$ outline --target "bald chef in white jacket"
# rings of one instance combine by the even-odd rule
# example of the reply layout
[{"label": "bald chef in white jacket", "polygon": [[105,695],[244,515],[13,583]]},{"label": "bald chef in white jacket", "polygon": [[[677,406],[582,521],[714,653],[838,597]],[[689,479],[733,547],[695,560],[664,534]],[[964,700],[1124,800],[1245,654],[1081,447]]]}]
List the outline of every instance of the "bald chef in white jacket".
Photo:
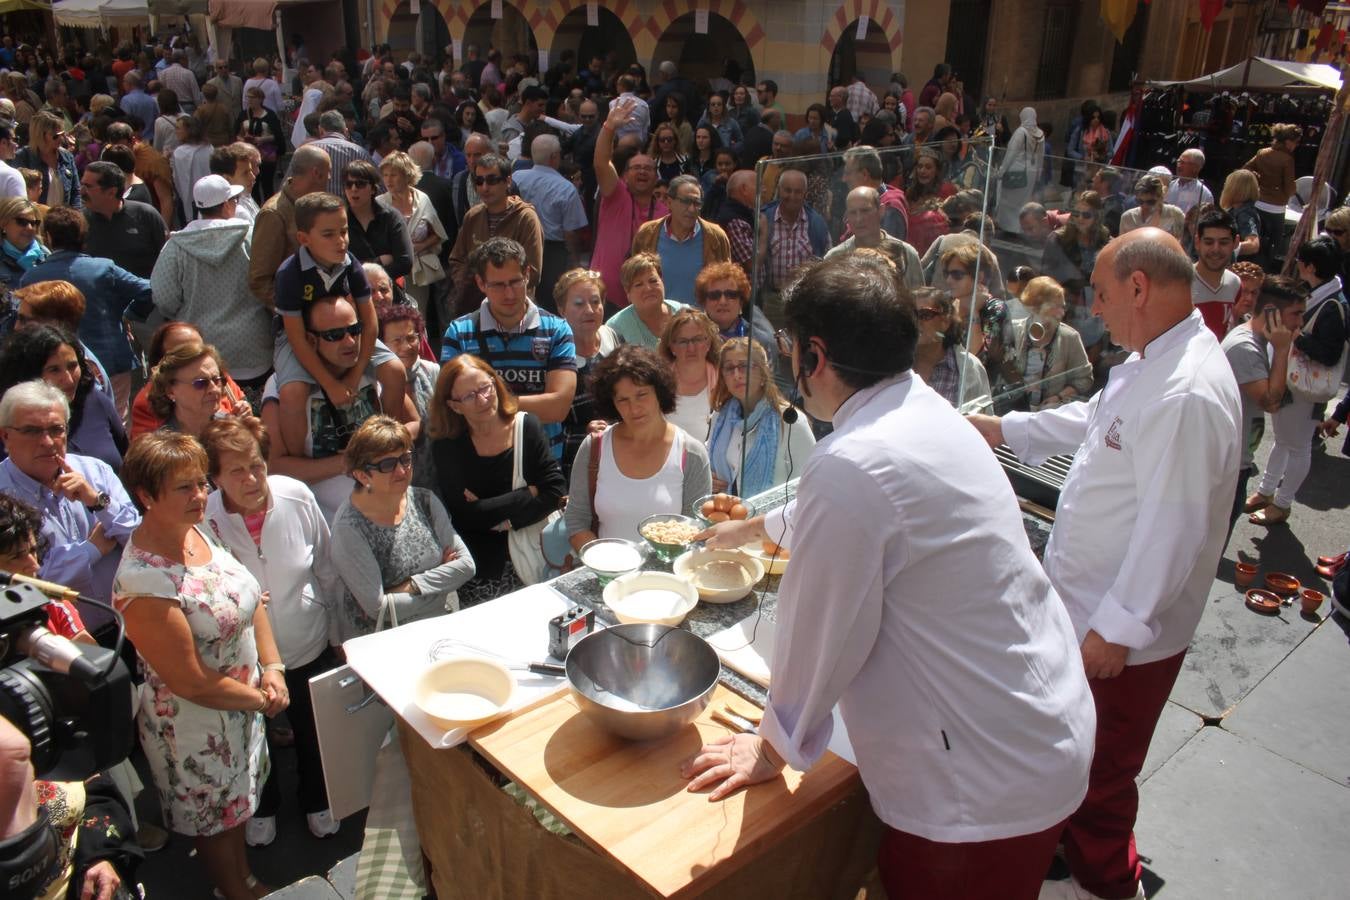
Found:
[{"label": "bald chef in white jacket", "polygon": [[1138,803],[1136,784],[1153,732],[1204,608],[1223,547],[1240,458],[1240,402],[1237,384],[1220,346],[1190,301],[1192,266],[1177,240],[1157,229],[1145,227],[1113,240],[1099,254],[1091,279],[1095,294],[1093,312],[1102,316],[1114,342],[1134,353],[1112,371],[1104,388],[1089,401],[1036,413],[970,418],[993,447],[1005,442],[1022,460],[1035,464],[1056,453],[1077,453],[1060,495],[1055,526],[1044,557],[1045,569],[1071,615],[1096,703],[1098,730],[1088,796],[1068,822],[1062,837],[1072,878],[1046,882],[1040,897],[1072,900],[1145,898],[1133,832]]},{"label": "bald chef in white jacket", "polygon": [[[1034,900],[1065,821],[1084,797],[1095,726],[1092,701],[1069,618],[1030,548],[1010,483],[981,440],[946,401],[910,372],[917,333],[914,309],[885,260],[850,253],[816,265],[789,292],[781,350],[789,358],[807,411],[835,426],[806,462],[792,516],[791,562],[779,588],[771,686],[760,736],[740,734],[706,746],[683,769],[693,791],[711,787],[714,801],[747,784],[776,778],[784,765],[807,770],[822,756],[832,735],[832,709],[838,704],[873,808],[887,827],[878,862],[891,899]],[[767,537],[784,542],[782,519],[718,525],[710,544],[731,547]]]}]

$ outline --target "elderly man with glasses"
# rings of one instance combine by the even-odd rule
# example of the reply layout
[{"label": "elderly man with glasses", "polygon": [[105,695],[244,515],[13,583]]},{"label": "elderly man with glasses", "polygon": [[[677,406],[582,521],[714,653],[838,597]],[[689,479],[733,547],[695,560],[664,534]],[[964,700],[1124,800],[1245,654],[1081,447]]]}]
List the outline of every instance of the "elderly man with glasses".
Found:
[{"label": "elderly man with glasses", "polygon": [[[89,597],[108,602],[124,543],[141,519],[114,471],[101,460],[66,452],[70,410],[66,396],[58,389],[37,380],[13,386],[0,400],[0,435],[9,457],[0,464],[0,491],[35,508],[42,517],[41,540],[46,549],[38,577],[70,587]],[[110,618],[94,610],[82,609],[90,631]]]},{"label": "elderly man with glasses", "polygon": [[668,191],[670,211],[667,216],[642,224],[634,238],[632,253],[653,252],[660,256],[667,298],[684,303],[693,303],[695,299],[695,280],[702,269],[714,263],[731,261],[730,240],[720,226],[699,216],[703,203],[703,192],[697,178],[691,175],[679,175],[670,182]]}]

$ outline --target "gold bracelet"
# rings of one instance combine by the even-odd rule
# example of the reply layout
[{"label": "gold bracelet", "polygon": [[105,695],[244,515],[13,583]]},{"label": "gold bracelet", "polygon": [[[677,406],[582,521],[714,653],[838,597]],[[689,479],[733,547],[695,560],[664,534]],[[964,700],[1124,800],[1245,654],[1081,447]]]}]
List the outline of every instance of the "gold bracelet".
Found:
[{"label": "gold bracelet", "polygon": [[262,701],[260,706],[254,712],[264,712],[269,704],[270,701],[265,691],[259,689],[259,691]]}]

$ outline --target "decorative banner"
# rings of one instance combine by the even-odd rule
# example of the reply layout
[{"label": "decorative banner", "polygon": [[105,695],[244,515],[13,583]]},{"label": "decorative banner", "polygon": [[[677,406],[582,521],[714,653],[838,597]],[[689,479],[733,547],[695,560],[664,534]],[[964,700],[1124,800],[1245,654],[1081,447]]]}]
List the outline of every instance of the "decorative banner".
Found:
[{"label": "decorative banner", "polygon": [[863,14],[858,21],[855,35],[855,39],[859,41],[865,40],[867,34],[869,23],[869,16]]},{"label": "decorative banner", "polygon": [[538,52],[538,56],[539,60],[538,64],[540,72],[547,72],[549,65],[549,50],[540,48]]},{"label": "decorative banner", "polygon": [[493,20],[500,20],[502,17],[502,0],[492,0],[491,4],[490,15]]},{"label": "decorative banner", "polygon": [[586,5],[586,23],[588,27],[596,27],[599,25],[598,12],[598,3],[589,1]]},{"label": "decorative banner", "polygon": [[696,34],[708,34],[709,12],[706,8],[695,9],[695,25],[694,29]]}]

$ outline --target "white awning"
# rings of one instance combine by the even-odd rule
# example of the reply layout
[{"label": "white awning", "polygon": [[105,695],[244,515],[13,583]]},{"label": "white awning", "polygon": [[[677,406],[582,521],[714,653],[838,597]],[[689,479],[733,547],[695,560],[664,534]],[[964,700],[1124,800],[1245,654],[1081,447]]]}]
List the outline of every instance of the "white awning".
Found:
[{"label": "white awning", "polygon": [[102,28],[102,19],[99,7],[104,0],[54,0],[53,7],[53,13],[56,24],[71,27],[94,28]]},{"label": "white awning", "polygon": [[1338,69],[1330,65],[1279,60],[1257,57],[1252,58],[1219,71],[1183,82],[1156,82],[1162,84],[1174,84],[1181,83],[1188,87],[1241,88],[1244,83],[1249,87],[1266,89],[1287,86],[1315,86],[1337,91],[1341,86],[1341,77]]}]

